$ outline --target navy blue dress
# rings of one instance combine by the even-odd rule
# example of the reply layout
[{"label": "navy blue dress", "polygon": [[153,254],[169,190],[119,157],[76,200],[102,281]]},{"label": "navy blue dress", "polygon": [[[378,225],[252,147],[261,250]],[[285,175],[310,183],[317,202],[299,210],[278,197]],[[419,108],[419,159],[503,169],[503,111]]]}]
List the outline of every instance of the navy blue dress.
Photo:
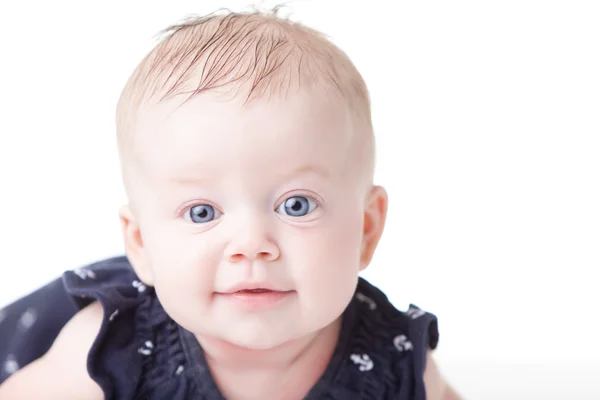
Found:
[{"label": "navy blue dress", "polygon": [[[104,391],[106,399],[224,400],[209,371],[200,345],[192,334],[174,322],[165,312],[152,289],[139,281],[126,257],[116,257],[65,273],[63,277],[0,311],[0,383],[17,370],[45,353],[64,324],[79,310],[98,299],[105,311],[103,324],[88,356],[88,372]],[[438,346],[437,317],[412,305],[407,312],[398,311],[382,292],[361,278],[357,286],[355,297],[344,312],[340,338],[327,369],[305,399],[314,400],[425,400],[425,389],[423,379],[427,351]]]}]

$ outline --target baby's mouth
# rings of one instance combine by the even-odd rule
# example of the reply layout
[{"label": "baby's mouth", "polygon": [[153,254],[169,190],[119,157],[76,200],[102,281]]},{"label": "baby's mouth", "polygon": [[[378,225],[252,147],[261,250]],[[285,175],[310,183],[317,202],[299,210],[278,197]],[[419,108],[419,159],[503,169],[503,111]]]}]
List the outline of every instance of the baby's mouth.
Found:
[{"label": "baby's mouth", "polygon": [[221,294],[222,298],[226,300],[236,307],[246,311],[258,311],[268,309],[276,306],[285,300],[291,297],[295,291],[282,291],[263,288],[252,288],[250,289],[241,289]]},{"label": "baby's mouth", "polygon": [[257,288],[259,289],[248,289],[240,290],[234,293],[250,293],[248,294],[257,293],[261,293],[274,292],[273,290],[267,289]]}]

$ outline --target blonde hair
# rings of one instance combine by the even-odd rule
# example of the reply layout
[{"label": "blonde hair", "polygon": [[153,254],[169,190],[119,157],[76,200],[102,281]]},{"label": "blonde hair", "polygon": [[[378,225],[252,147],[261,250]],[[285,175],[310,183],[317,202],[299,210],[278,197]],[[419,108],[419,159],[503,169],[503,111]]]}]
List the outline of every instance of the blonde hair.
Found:
[{"label": "blonde hair", "polygon": [[372,136],[371,114],[368,90],[362,77],[348,57],[321,33],[306,26],[277,16],[277,8],[270,12],[255,12],[239,13],[223,11],[200,17],[193,17],[160,32],[163,37],[156,47],[141,61],[125,85],[118,103],[116,118],[118,145],[122,160],[133,144],[136,120],[144,106],[184,95],[186,101],[200,93],[209,91],[234,90],[238,96],[241,90],[245,90],[246,102],[276,95],[287,95],[289,91],[324,86],[330,88],[346,102],[368,131],[368,137]]}]

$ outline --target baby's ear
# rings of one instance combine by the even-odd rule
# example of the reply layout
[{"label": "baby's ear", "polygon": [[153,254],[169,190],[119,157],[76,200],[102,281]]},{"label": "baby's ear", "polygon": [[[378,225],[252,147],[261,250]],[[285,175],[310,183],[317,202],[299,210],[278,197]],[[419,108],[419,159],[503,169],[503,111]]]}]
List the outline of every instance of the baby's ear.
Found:
[{"label": "baby's ear", "polygon": [[367,200],[367,205],[364,212],[363,235],[360,264],[360,270],[364,270],[370,263],[378,243],[383,232],[387,213],[388,201],[388,197],[384,188],[380,186],[374,186],[369,193]]},{"label": "baby's ear", "polygon": [[153,286],[153,275],[151,270],[141,234],[140,228],[133,213],[128,205],[125,205],[120,208],[119,213],[125,250],[127,257],[140,280],[147,285]]}]

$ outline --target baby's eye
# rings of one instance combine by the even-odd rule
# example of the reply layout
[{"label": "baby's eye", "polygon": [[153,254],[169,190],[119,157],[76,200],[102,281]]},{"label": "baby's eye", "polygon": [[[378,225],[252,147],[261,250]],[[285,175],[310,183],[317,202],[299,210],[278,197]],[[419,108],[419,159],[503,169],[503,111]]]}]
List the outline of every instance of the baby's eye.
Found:
[{"label": "baby's eye", "polygon": [[287,199],[279,205],[276,211],[281,214],[284,214],[295,217],[299,217],[304,216],[313,211],[317,207],[317,203],[313,200],[304,196],[294,196]]},{"label": "baby's eye", "polygon": [[221,213],[212,206],[207,204],[200,204],[189,208],[185,211],[184,218],[198,224],[206,223],[220,217]]}]

